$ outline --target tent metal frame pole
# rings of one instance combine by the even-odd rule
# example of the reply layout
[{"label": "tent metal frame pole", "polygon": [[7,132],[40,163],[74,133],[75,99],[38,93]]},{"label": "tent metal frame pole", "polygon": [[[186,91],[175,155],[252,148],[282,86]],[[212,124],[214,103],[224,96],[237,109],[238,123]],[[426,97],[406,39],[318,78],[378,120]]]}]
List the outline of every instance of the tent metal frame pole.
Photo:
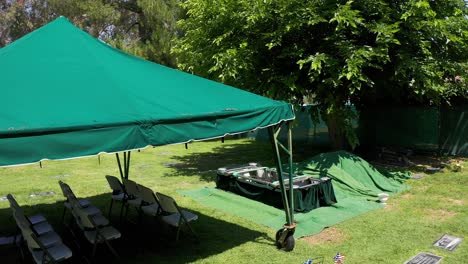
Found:
[{"label": "tent metal frame pole", "polygon": [[122,181],[125,177],[125,179],[128,179],[129,175],[130,161],[131,153],[130,151],[126,151],[124,152],[123,153],[123,167],[121,162],[119,153],[116,153],[116,157],[119,170]]},{"label": "tent metal frame pole", "polygon": [[124,159],[125,173],[125,177],[127,180],[129,176],[130,162],[131,153],[130,151],[124,152],[124,158],[127,153],[125,161]]},{"label": "tent metal frame pole", "polygon": [[288,122],[288,155],[289,161],[288,159],[289,173],[289,196],[290,212],[291,216],[290,217],[292,224],[294,224],[294,198],[293,191],[294,193],[293,182],[293,162],[292,141],[292,121]]},{"label": "tent metal frame pole", "polygon": [[275,163],[279,180],[281,193],[285,212],[286,216],[286,226],[295,226],[294,219],[294,206],[293,191],[289,191],[289,196],[284,183],[284,173],[282,164],[280,151],[282,151],[288,155],[289,171],[288,180],[288,184],[289,190],[293,190],[293,167],[292,160],[293,162],[292,143],[292,124],[289,120],[288,125],[288,147],[286,148],[278,139],[279,134],[281,130],[281,126],[272,126],[268,128],[273,147],[275,151]]},{"label": "tent metal frame pole", "polygon": [[116,158],[120,174],[121,180],[125,179],[124,178],[124,177],[121,164],[120,159],[119,153],[116,153]]},{"label": "tent metal frame pole", "polygon": [[269,131],[271,141],[272,139],[272,144],[275,151],[275,162],[280,188],[281,195],[286,216],[286,222],[288,225],[292,223],[292,221],[290,218],[289,200],[287,196],[286,189],[284,183],[283,171],[282,170],[280,151],[277,142],[278,142],[277,137],[280,131],[280,128],[270,127],[268,129]]},{"label": "tent metal frame pole", "polygon": [[124,178],[128,179],[127,178],[127,152],[123,152],[123,168]]},{"label": "tent metal frame pole", "polygon": [[[268,129],[270,137],[275,153],[275,161],[283,204],[286,217],[286,222],[281,229],[276,232],[276,244],[277,248],[287,251],[293,250],[295,244],[294,239],[294,234],[296,226],[294,219],[294,199],[293,176],[293,163],[292,140],[292,122],[287,120],[287,148],[278,140],[281,129],[281,123],[275,126],[270,126]],[[288,190],[286,190],[286,186],[284,182],[285,179],[284,174],[280,151],[283,151],[288,157],[288,165],[289,169],[288,182]]]}]

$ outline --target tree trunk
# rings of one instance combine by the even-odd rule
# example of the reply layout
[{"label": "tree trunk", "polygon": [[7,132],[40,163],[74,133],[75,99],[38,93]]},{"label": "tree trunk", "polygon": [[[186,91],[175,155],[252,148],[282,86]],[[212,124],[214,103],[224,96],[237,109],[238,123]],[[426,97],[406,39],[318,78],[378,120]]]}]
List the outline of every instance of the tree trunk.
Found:
[{"label": "tree trunk", "polygon": [[329,136],[331,143],[332,149],[335,150],[343,150],[347,148],[347,146],[345,136],[341,127],[339,124],[339,121],[336,115],[337,114],[328,114],[327,117],[327,123]]}]

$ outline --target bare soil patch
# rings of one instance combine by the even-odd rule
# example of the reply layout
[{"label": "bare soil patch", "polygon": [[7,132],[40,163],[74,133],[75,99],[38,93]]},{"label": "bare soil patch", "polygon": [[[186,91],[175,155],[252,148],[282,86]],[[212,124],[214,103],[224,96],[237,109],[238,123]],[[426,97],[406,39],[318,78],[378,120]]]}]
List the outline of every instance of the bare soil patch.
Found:
[{"label": "bare soil patch", "polygon": [[461,206],[465,205],[465,201],[463,200],[452,199],[448,198],[449,199],[446,199],[448,203],[450,203],[457,206]]},{"label": "bare soil patch", "polygon": [[421,186],[413,187],[414,190],[419,192],[423,192],[429,189],[430,186],[424,185],[425,186]]},{"label": "bare soil patch", "polygon": [[410,199],[414,198],[415,195],[410,193],[407,193],[400,196],[402,199]]},{"label": "bare soil patch", "polygon": [[331,228],[325,228],[323,231],[318,234],[302,238],[303,240],[312,245],[316,245],[326,243],[341,243],[345,241],[346,240],[346,236],[343,231],[333,227],[329,227]]},{"label": "bare soil patch", "polygon": [[459,213],[446,210],[438,209],[427,209],[425,210],[424,210],[427,216],[425,217],[428,219],[434,221],[443,222],[447,221],[452,218],[456,216]]},{"label": "bare soil patch", "polygon": [[389,204],[386,204],[384,208],[384,210],[389,211],[393,211],[397,209],[393,206],[394,205]]},{"label": "bare soil patch", "polygon": [[187,187],[193,185],[191,183],[185,182],[181,182],[177,183],[177,186],[180,187]]}]

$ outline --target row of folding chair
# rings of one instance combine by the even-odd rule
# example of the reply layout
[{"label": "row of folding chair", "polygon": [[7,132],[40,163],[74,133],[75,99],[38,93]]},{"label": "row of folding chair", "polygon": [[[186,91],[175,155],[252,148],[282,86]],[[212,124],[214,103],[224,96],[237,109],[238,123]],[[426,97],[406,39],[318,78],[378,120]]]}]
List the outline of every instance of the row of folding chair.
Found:
[{"label": "row of folding chair", "polygon": [[158,218],[167,224],[176,228],[176,236],[175,240],[178,241],[180,233],[182,227],[187,227],[193,235],[198,238],[189,223],[198,219],[197,215],[189,211],[180,209],[175,200],[171,197],[158,192],[155,192],[151,189],[128,179],[124,178],[122,182],[115,176],[107,175],[106,178],[112,191],[110,208],[109,209],[109,217],[111,213],[114,201],[118,201],[122,203],[120,214],[120,220],[125,210],[125,216],[127,215],[129,206],[136,208],[140,214],[144,214]]},{"label": "row of folding chair", "polygon": [[[105,244],[114,255],[118,257],[117,253],[111,245],[110,241],[120,238],[121,234],[117,229],[112,226],[107,218],[103,216],[101,210],[91,204],[89,201],[77,198],[68,184],[61,181],[59,182],[62,192],[66,199],[64,205],[66,210],[70,210],[74,220],[74,224],[80,229],[87,241],[93,245],[91,258],[94,258],[98,244]],[[69,230],[73,230],[71,226]]]},{"label": "row of folding chair", "polygon": [[[52,227],[42,215],[26,216],[24,212],[15,199],[11,194],[7,194],[7,198],[10,204],[10,208],[12,209],[13,215],[19,230],[18,235],[22,235],[22,241],[24,241],[35,263],[56,263],[68,259],[72,256],[72,252],[62,241],[59,235],[54,231]],[[13,241],[17,241],[17,237],[15,236]]]}]

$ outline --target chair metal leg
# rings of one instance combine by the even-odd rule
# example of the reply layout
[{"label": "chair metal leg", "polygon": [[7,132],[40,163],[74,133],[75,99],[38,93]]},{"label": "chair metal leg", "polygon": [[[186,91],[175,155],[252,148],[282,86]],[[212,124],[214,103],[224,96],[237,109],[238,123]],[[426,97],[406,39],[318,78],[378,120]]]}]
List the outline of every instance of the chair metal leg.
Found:
[{"label": "chair metal leg", "polygon": [[63,224],[65,220],[65,216],[67,208],[64,206],[64,208],[61,219],[61,221]]},{"label": "chair metal leg", "polygon": [[138,225],[141,226],[143,221],[143,214],[141,210],[138,210]]},{"label": "chair metal leg", "polygon": [[116,258],[120,258],[120,257],[113,247],[110,245],[109,241],[106,240],[104,241],[105,243],[108,247],[111,252]]},{"label": "chair metal leg", "polygon": [[123,213],[126,203],[124,202],[122,202],[121,209],[120,208],[120,213],[119,222],[122,223],[122,219]]},{"label": "chair metal leg", "polygon": [[193,235],[198,242],[199,240],[197,235],[189,223],[186,223],[186,225]]},{"label": "chair metal leg", "polygon": [[111,198],[110,209],[109,207],[108,218],[110,219],[111,214],[114,200]]},{"label": "chair metal leg", "polygon": [[95,241],[93,248],[91,259],[92,260],[93,260],[95,256],[98,243],[99,242]]},{"label": "chair metal leg", "polygon": [[180,225],[177,227],[176,240],[174,241],[178,242],[180,233],[180,228],[181,230]]},{"label": "chair metal leg", "polygon": [[124,219],[126,220],[128,216],[129,206],[129,204],[126,204],[125,209],[125,214]]},{"label": "chair metal leg", "polygon": [[48,261],[48,257],[45,251],[43,251],[42,258],[42,262],[43,264],[50,263],[56,263],[52,260],[54,259],[49,259],[52,261]]},{"label": "chair metal leg", "polygon": [[[18,228],[17,232],[15,234],[14,239],[14,243],[18,250],[20,256],[21,262],[22,263],[24,263],[25,257],[22,246],[23,246],[24,239],[21,233],[20,234],[21,230]],[[19,243],[17,240],[19,237]]]}]

